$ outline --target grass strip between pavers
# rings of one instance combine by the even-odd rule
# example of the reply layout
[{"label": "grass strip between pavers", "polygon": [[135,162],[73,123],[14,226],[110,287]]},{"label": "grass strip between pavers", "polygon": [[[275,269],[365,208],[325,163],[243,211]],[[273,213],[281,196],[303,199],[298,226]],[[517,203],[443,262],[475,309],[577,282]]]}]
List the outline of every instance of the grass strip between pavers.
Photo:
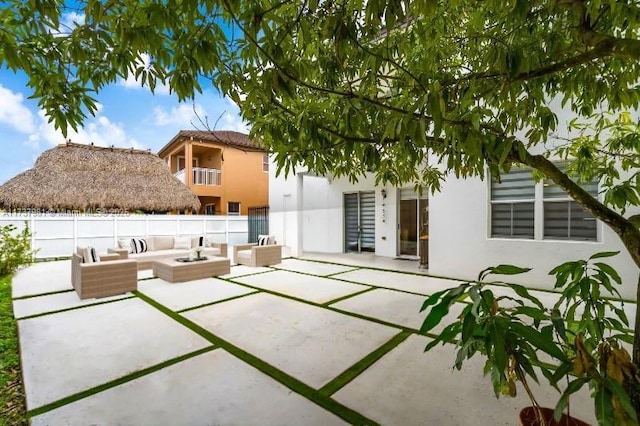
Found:
[{"label": "grass strip between pavers", "polygon": [[321,304],[323,306],[328,306],[342,301],[348,299],[355,297],[374,290],[379,289],[376,287],[369,287],[369,288],[350,294],[343,296],[337,298]]},{"label": "grass strip between pavers", "polygon": [[94,303],[90,303],[61,309],[34,314],[18,318],[15,320],[23,320],[35,318],[64,312],[77,310],[85,308],[91,307],[108,304],[130,299],[134,298],[136,297],[133,295],[128,296],[112,300],[102,301],[97,301]]},{"label": "grass strip between pavers", "polygon": [[[383,271],[415,276],[437,278],[449,281],[454,281],[458,283],[475,282],[475,280],[438,275],[427,273],[414,272],[369,266],[357,266],[322,260],[291,257],[292,259],[327,264],[344,266],[347,267],[352,266],[364,270],[368,269],[373,270]],[[525,286],[528,292],[537,291],[554,295],[560,294],[553,289]],[[333,274],[330,277],[334,279],[350,283],[368,285],[373,285],[339,278],[334,276],[353,271],[346,271]],[[620,301],[635,304],[637,300],[624,298],[605,297],[605,299],[613,301]],[[410,294],[423,295],[425,294],[400,290],[395,288],[379,287],[385,289],[403,292]],[[508,287],[508,283],[498,282],[489,282],[485,283],[499,287]],[[514,284],[522,285],[523,284],[513,283]],[[453,285],[452,288],[457,286]]]},{"label": "grass strip between pavers", "polygon": [[176,311],[178,313],[182,313],[206,307],[233,300],[260,293],[260,291],[254,291],[248,293],[235,296],[207,303],[191,307]]},{"label": "grass strip between pavers", "polygon": [[74,289],[66,289],[64,290],[60,290],[42,293],[30,295],[21,296],[13,298],[13,300],[20,300],[27,299],[44,296],[54,295],[63,293],[67,293],[75,291]]},{"label": "grass strip between pavers", "polygon": [[147,375],[186,360],[203,354],[211,351],[217,348],[217,346],[209,346],[199,350],[182,355],[141,370],[135,372],[118,378],[94,387],[63,398],[28,411],[27,417],[30,418],[40,415],[55,409],[96,394]]},{"label": "grass strip between pavers", "polygon": [[[270,290],[257,287],[244,283],[235,281],[232,279],[223,279],[229,282],[260,291],[264,293],[291,300],[309,305],[328,310],[341,314],[357,318],[363,320],[376,323],[382,325],[407,331],[417,334],[429,336],[431,335],[428,333],[421,333],[419,330],[404,326],[400,324],[393,323],[356,313],[340,309],[304,299]],[[332,300],[330,303],[334,303]]]},{"label": "grass strip between pavers", "polygon": [[320,393],[329,397],[342,388],[358,376],[380,359],[407,339],[412,333],[407,331],[402,331],[373,352],[357,362],[331,381],[321,388],[319,390]]},{"label": "grass strip between pavers", "polygon": [[[406,271],[402,270],[402,271],[395,269],[370,266],[356,265],[352,265],[330,261],[316,259],[296,258],[292,258],[297,260],[327,264],[356,268],[359,269],[367,269],[379,271],[393,272],[410,275],[420,276],[424,277],[425,276],[437,278],[441,278],[451,280],[456,280],[456,278],[444,277],[430,274],[426,273]],[[339,272],[342,273],[352,272],[351,271]]]},{"label": "grass strip between pavers", "polygon": [[[354,272],[358,270],[365,269],[362,267],[352,267],[352,268],[346,271],[336,272],[324,275],[324,277],[329,278],[330,278],[336,275],[352,272]],[[345,265],[343,266],[347,266],[349,265]]]},{"label": "grass strip between pavers", "polygon": [[137,292],[133,292],[146,302],[153,306],[173,319],[234,356],[272,378],[286,387],[348,422],[352,424],[363,425],[377,425],[379,424],[361,414],[318,392],[317,390],[251,354],[219,337],[202,327],[186,318],[181,316],[158,302],[136,291]]}]

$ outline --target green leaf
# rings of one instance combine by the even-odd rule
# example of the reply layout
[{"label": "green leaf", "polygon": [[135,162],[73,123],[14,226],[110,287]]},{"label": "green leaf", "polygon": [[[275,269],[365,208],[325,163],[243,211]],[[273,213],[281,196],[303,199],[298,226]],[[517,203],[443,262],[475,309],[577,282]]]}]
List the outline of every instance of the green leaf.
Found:
[{"label": "green leaf", "polygon": [[554,412],[554,418],[556,422],[559,422],[563,412],[566,409],[569,398],[572,394],[580,390],[585,384],[589,383],[590,378],[577,378],[579,379],[572,380],[567,386],[557,403]]},{"label": "green leaf", "polygon": [[611,393],[606,387],[598,388],[594,394],[595,414],[598,421],[599,425],[606,426],[615,426],[615,421],[614,412],[611,400]]},{"label": "green leaf", "polygon": [[621,285],[622,281],[622,280],[618,273],[609,265],[604,263],[598,262],[597,261],[594,265],[600,269],[602,271],[609,276],[616,282]]},{"label": "green leaf", "polygon": [[439,324],[443,318],[449,312],[450,304],[454,302],[450,301],[448,302],[441,302],[440,304],[436,305],[430,310],[421,327],[419,332],[425,333],[427,332]]},{"label": "green leaf", "polygon": [[493,274],[504,275],[515,275],[527,272],[531,270],[531,268],[525,268],[507,264],[504,264],[489,268],[489,269]]},{"label": "green leaf", "polygon": [[522,338],[529,342],[536,348],[541,350],[555,358],[562,361],[566,359],[566,356],[562,350],[557,346],[553,340],[546,337],[532,327],[517,323],[512,323],[511,326],[512,330]]},{"label": "green leaf", "polygon": [[540,300],[530,294],[528,290],[523,286],[515,284],[507,284],[509,288],[513,289],[517,295],[530,301],[534,304],[541,309],[544,309],[544,305],[540,301]]},{"label": "green leaf", "polygon": [[443,290],[438,292],[437,292],[428,297],[422,305],[420,309],[420,312],[422,312],[427,308],[432,305],[436,304],[443,294],[444,294],[450,290]]},{"label": "green leaf", "polygon": [[612,251],[608,252],[600,252],[595,254],[588,258],[591,260],[601,258],[612,257],[617,255],[621,252],[617,251]]},{"label": "green leaf", "polygon": [[616,381],[612,379],[608,378],[605,380],[605,384],[612,392],[618,399],[618,401],[622,408],[625,414],[636,424],[638,423],[638,420],[636,412],[627,393],[623,387]]}]

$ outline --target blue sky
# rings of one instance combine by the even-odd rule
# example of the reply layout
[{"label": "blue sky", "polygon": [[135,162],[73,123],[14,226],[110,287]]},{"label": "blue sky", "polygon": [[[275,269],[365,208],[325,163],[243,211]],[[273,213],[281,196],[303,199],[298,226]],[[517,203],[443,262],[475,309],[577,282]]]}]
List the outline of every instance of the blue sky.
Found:
[{"label": "blue sky", "polygon": [[[206,130],[199,118],[208,120],[209,128],[217,130],[233,130],[248,133],[248,127],[239,117],[238,108],[230,99],[222,97],[214,87],[202,80],[203,92],[193,102],[179,103],[175,95],[169,94],[168,87],[157,87],[154,95],[132,77],[126,80],[122,79],[100,92],[96,97],[100,107],[95,117],[89,117],[77,133],[70,129],[68,137],[72,142],[105,146],[132,147],[156,152],[161,148],[181,130]],[[0,153],[0,184],[32,166],[40,153],[66,141],[61,132],[57,131],[37,105],[37,100],[28,99],[31,93],[27,85],[27,75],[0,68],[0,139],[2,146]],[[83,20],[83,16],[72,13],[64,17],[68,25]]]}]

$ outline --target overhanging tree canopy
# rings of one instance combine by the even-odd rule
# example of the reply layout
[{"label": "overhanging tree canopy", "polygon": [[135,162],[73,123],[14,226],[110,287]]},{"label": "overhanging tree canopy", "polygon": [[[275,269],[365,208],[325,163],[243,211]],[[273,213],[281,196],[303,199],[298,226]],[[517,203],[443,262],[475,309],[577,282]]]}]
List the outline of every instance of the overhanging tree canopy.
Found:
[{"label": "overhanging tree canopy", "polygon": [[[0,12],[0,64],[27,73],[31,89],[49,116],[61,127],[80,125],[86,113],[96,112],[93,94],[120,77],[134,75],[152,89],[165,82],[181,100],[192,98],[207,80],[238,103],[243,115],[285,171],[301,164],[318,173],[356,178],[372,169],[381,183],[419,182],[438,190],[443,170],[427,165],[427,155],[434,155],[447,170],[461,176],[483,175],[487,166],[494,176],[516,163],[529,165],[564,188],[568,193],[618,234],[634,260],[640,267],[640,230],[624,213],[626,207],[640,204],[640,140],[637,123],[620,112],[637,108],[640,100],[640,8],[634,0],[396,0],[289,1],[174,0],[156,1],[121,0],[73,2],[78,7],[70,9],[60,0],[30,2],[8,1]],[[560,150],[547,150],[545,144],[557,130],[558,120],[549,104],[559,102],[593,127],[582,136],[564,143]],[[604,203],[580,189],[579,179],[601,178]],[[84,12],[84,21],[68,28],[60,25],[63,12]],[[571,161],[567,175],[548,159],[555,154]],[[635,363],[640,366],[640,316],[636,317]],[[617,179],[620,168],[629,172],[623,179]],[[614,113],[611,120],[602,113]]]},{"label": "overhanging tree canopy", "polygon": [[[595,176],[616,176],[616,166],[632,171],[629,180],[603,179],[606,205],[591,197],[547,159],[548,155],[533,155],[531,149],[547,142],[559,123],[549,104],[554,100],[585,119],[604,111],[617,112],[638,107],[640,66],[640,7],[633,1],[600,0],[482,1],[453,0],[385,1],[274,1],[185,0],[145,1],[124,0],[75,2],[73,9],[63,1],[9,2],[0,12],[0,57],[4,66],[26,72],[34,95],[53,121],[63,129],[79,125],[86,114],[95,112],[94,94],[118,78],[134,75],[153,90],[159,83],[168,84],[181,101],[193,97],[208,80],[239,104],[244,118],[252,123],[252,130],[276,156],[278,167],[287,171],[301,163],[317,173],[355,178],[373,169],[379,181],[393,184],[417,182],[437,190],[444,173],[424,161],[430,153],[456,175],[484,175],[486,165],[493,175],[517,162],[534,167],[566,189],[574,198],[616,231],[636,262],[640,266],[640,231],[606,204],[622,210],[630,204],[640,204],[637,173],[639,144],[636,123],[618,119],[610,126],[596,118],[596,134],[605,127],[616,137],[602,140],[586,137],[559,152],[574,159],[572,174],[589,180]],[[70,11],[85,17],[72,25],[60,24]]]}]

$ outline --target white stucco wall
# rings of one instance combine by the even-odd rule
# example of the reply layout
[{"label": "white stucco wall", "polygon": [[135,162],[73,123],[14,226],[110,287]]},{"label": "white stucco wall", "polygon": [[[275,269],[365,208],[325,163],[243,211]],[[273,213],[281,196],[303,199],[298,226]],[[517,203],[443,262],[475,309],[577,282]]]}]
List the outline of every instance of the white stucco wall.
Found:
[{"label": "white stucco wall", "polygon": [[397,252],[397,242],[396,229],[397,217],[396,190],[390,186],[386,188],[387,196],[383,203],[380,187],[375,187],[373,178],[364,178],[352,185],[347,179],[330,179],[308,175],[303,170],[294,175],[276,177],[273,163],[270,169],[270,234],[275,235],[278,242],[284,245],[286,255],[300,256],[304,251],[311,252],[340,253],[344,251],[344,223],[343,196],[344,192],[367,191],[375,190],[376,202],[376,253],[380,256],[394,257]]},{"label": "white stucco wall", "polygon": [[376,188],[372,177],[364,178],[354,184],[345,179],[328,179],[319,177],[305,176],[303,180],[304,199],[302,225],[303,235],[303,251],[315,252],[339,253],[344,252],[344,214],[343,205],[344,193],[362,191],[375,191],[376,203],[375,228],[375,253],[380,256],[392,257],[396,255],[396,225],[397,211],[395,190],[391,187],[386,188],[387,196],[383,203],[381,192],[382,187]]},{"label": "white stucco wall", "polygon": [[[518,276],[517,282],[538,288],[552,288],[554,281],[547,273],[554,267],[565,261],[581,259],[601,251],[621,251],[620,255],[607,260],[621,275],[625,284],[621,291],[624,297],[635,299],[635,290],[639,272],[617,236],[607,227],[599,223],[599,240],[595,242],[503,239],[489,237],[489,192],[487,183],[477,178],[463,180],[450,177],[443,184],[441,192],[429,197],[429,272],[436,275],[466,279],[475,279],[480,271],[488,267],[505,263],[534,268],[529,273]],[[298,256],[305,252],[344,253],[344,227],[343,194],[347,192],[376,190],[376,255],[390,257],[397,256],[398,193],[396,188],[386,187],[387,196],[383,203],[380,187],[375,187],[373,178],[362,179],[354,185],[344,179],[329,179],[300,174],[277,179],[272,171],[270,175],[270,232],[285,246],[284,254]],[[542,220],[541,214],[537,214],[536,220]],[[539,226],[536,237],[541,238]]]},{"label": "white stucco wall", "polygon": [[430,257],[429,272],[438,275],[471,279],[475,279],[480,271],[488,267],[506,263],[533,268],[533,270],[517,277],[517,282],[539,288],[553,288],[554,280],[547,273],[554,267],[566,261],[587,258],[596,252],[605,251],[620,251],[620,255],[604,260],[617,270],[623,279],[624,287],[620,289],[624,297],[635,299],[635,289],[638,278],[638,270],[615,233],[606,226],[599,222],[599,241],[595,242],[532,240],[489,238],[489,193],[487,183],[477,178],[464,180],[449,177],[443,185],[442,190],[430,199]]}]

